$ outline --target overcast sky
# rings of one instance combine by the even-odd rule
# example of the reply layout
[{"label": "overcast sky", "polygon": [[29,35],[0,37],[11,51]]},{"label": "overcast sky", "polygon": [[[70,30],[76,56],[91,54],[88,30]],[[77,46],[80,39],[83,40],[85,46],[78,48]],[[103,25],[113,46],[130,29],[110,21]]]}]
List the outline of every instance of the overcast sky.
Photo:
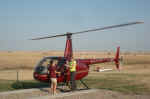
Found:
[{"label": "overcast sky", "polygon": [[15,50],[64,50],[66,37],[48,39],[44,40],[34,41],[28,39],[43,36],[61,34],[67,32],[76,32],[97,27],[101,27],[129,22],[138,21],[143,21],[146,23],[137,25],[118,28],[102,31],[92,32],[79,35],[73,36],[73,46],[74,50],[115,50],[116,46],[121,46],[121,50],[135,51],[133,50],[140,51],[150,51],[150,18],[150,0],[0,0],[0,50],[10,50],[14,51]]}]

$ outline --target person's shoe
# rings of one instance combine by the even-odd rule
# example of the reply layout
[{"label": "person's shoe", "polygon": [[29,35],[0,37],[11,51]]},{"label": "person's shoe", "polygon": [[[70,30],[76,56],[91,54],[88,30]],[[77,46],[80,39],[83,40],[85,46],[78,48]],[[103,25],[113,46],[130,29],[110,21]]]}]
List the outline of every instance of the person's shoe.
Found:
[{"label": "person's shoe", "polygon": [[53,95],[54,96],[58,95],[57,94],[56,91]]}]

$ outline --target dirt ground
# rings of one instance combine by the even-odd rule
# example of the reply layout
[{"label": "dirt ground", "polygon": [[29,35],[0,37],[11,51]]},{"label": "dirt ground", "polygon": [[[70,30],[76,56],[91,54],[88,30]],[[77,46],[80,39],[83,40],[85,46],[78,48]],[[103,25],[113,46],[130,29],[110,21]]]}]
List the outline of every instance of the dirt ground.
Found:
[{"label": "dirt ground", "polygon": [[72,92],[71,91],[67,92],[62,92],[58,90],[57,91],[57,95],[54,95],[54,96],[50,93],[48,93],[49,89],[50,88],[41,88],[39,89],[27,89],[21,90],[10,92],[4,92],[0,93],[0,99],[92,99],[90,98],[95,99],[149,99],[150,97],[150,95],[137,95],[125,94],[117,92],[112,91],[95,89],[83,90],[79,90]]}]

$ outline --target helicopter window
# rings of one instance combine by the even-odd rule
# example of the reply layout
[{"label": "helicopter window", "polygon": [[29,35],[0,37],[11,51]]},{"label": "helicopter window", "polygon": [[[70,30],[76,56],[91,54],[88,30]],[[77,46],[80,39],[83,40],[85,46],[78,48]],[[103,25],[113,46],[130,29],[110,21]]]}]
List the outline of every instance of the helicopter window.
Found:
[{"label": "helicopter window", "polygon": [[36,72],[40,74],[44,74],[48,73],[48,66],[50,66],[50,63],[51,59],[49,57],[48,59],[44,59],[39,62],[35,69]]},{"label": "helicopter window", "polygon": [[65,64],[66,60],[67,59],[62,58],[60,59],[56,57],[57,58],[51,57],[47,57],[43,59],[42,59],[38,64],[35,69],[36,72],[40,74],[44,74],[48,73],[48,69],[50,65],[50,62],[54,60],[57,60],[58,62],[57,67],[58,65],[58,69],[59,69]]},{"label": "helicopter window", "polygon": [[66,62],[66,60],[64,59],[60,59],[59,61],[58,59],[58,64],[56,64],[60,67],[62,67]]},{"label": "helicopter window", "polygon": [[47,59],[43,61],[42,66],[44,66],[45,67],[49,65],[51,60],[49,59]]}]

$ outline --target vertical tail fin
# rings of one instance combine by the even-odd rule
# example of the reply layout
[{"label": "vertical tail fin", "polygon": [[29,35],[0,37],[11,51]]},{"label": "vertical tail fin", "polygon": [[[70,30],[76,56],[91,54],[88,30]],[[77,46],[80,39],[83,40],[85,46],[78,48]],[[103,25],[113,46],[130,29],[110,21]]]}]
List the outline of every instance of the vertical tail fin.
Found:
[{"label": "vertical tail fin", "polygon": [[120,67],[119,64],[120,66],[119,59],[120,61],[119,57],[120,51],[120,47],[121,46],[117,47],[117,50],[116,55],[114,60],[116,65],[116,67],[119,71]]}]

